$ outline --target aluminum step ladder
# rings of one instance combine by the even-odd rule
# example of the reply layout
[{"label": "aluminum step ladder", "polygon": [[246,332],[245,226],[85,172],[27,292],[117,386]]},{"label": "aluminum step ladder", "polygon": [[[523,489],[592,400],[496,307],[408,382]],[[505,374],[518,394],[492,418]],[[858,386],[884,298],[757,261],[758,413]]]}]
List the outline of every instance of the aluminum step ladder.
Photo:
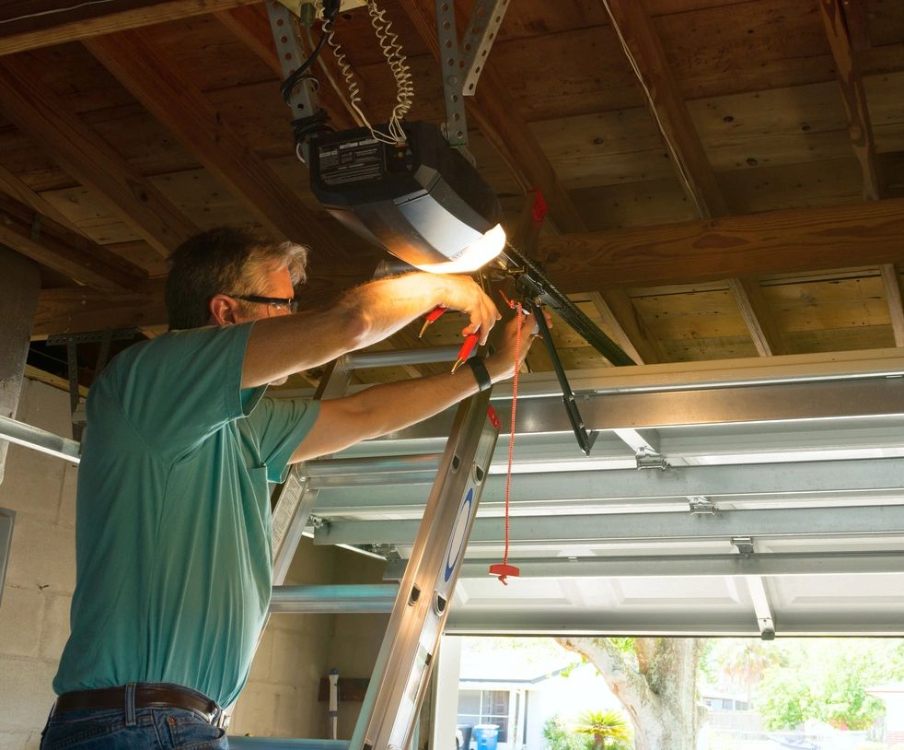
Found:
[{"label": "aluminum step ladder", "polygon": [[[274,589],[270,612],[385,612],[393,599],[390,618],[351,741],[230,736],[230,744],[243,750],[404,750],[411,743],[480,499],[499,434],[499,423],[490,407],[490,390],[474,395],[459,405],[401,584],[358,586],[281,586],[316,501],[316,490],[311,490],[302,465],[295,468],[280,491],[274,511]],[[357,368],[454,360],[458,350],[452,347],[397,352],[352,353],[338,360],[317,397],[337,395],[345,391],[349,373]]]}]

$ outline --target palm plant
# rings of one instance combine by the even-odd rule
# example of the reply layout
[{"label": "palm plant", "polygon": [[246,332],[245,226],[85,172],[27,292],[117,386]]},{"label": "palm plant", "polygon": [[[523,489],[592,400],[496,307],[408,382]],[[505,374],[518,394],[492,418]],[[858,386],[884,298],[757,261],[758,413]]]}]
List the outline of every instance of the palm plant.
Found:
[{"label": "palm plant", "polygon": [[591,738],[593,750],[620,750],[628,747],[631,739],[631,732],[627,721],[618,711],[611,710],[607,711],[589,711],[582,714],[574,728],[575,733],[586,735]]}]

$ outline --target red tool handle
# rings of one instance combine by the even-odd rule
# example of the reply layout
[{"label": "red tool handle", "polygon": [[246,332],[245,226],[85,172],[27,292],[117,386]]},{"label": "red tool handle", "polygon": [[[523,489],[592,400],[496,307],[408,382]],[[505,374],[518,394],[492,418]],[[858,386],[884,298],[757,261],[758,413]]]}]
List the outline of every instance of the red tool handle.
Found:
[{"label": "red tool handle", "polygon": [[422,338],[428,327],[441,317],[446,312],[447,308],[441,305],[438,305],[425,316],[425,320],[419,333],[418,337]]}]

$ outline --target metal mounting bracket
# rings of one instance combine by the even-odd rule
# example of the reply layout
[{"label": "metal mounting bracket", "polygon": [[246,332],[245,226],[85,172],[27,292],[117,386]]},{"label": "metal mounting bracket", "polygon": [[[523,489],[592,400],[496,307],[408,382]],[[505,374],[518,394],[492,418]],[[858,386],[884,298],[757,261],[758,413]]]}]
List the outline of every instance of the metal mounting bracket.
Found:
[{"label": "metal mounting bracket", "polygon": [[499,29],[510,0],[478,0],[474,3],[469,24],[462,42],[462,47],[466,56],[463,64],[464,72],[462,92],[464,96],[473,96],[476,92],[478,79]]},{"label": "metal mounting bracket", "polygon": [[446,117],[444,126],[445,136],[450,145],[454,147],[463,147],[467,145],[468,139],[465,105],[462,94],[463,88],[463,62],[460,54],[455,16],[454,3],[450,0],[436,0],[437,37],[440,50],[440,71],[443,83]]},{"label": "metal mounting bracket", "polygon": [[689,502],[689,508],[691,515],[700,516],[713,516],[717,515],[717,510],[715,505],[709,498],[696,496],[688,498]]},{"label": "metal mounting bracket", "polygon": [[641,449],[635,453],[636,468],[639,470],[655,469],[664,471],[670,468],[670,465],[664,457],[658,453],[648,451]]},{"label": "metal mounting bracket", "polygon": [[440,51],[440,71],[443,82],[446,113],[445,135],[451,146],[458,148],[466,147],[468,140],[465,105],[463,97],[474,95],[479,77],[503,19],[509,0],[476,0],[463,41],[459,46],[454,4],[453,0],[436,0],[437,37]]},{"label": "metal mounting bracket", "polygon": [[[295,17],[284,4],[275,0],[269,0],[266,4],[271,30],[284,79],[289,77],[301,64],[307,56],[300,44],[295,27]],[[317,84],[313,77],[304,77],[289,94],[289,103],[293,120],[315,116],[319,110],[317,95]],[[302,156],[306,163],[308,158],[307,144],[300,144]]]},{"label": "metal mounting bracket", "polygon": [[731,537],[731,544],[737,549],[739,554],[744,557],[751,557],[754,553],[753,537],[747,536]]}]

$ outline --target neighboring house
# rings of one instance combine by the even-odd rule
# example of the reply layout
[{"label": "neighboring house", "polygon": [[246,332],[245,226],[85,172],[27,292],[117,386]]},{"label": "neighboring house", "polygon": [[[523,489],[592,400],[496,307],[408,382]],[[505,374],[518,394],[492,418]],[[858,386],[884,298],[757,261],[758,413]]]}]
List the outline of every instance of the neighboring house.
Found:
[{"label": "neighboring house", "polygon": [[904,682],[894,682],[867,688],[868,693],[875,696],[884,702],[886,709],[884,721],[884,742],[890,746],[900,743],[904,743]]},{"label": "neighboring house", "polygon": [[544,750],[543,725],[556,714],[567,720],[574,720],[587,710],[623,709],[621,704],[609,690],[605,682],[592,665],[578,663],[578,657],[557,647],[550,649],[548,641],[535,652],[523,647],[512,649],[462,649],[459,684],[458,725],[495,724],[499,726],[498,750]]},{"label": "neighboring house", "polygon": [[701,728],[705,725],[709,731],[722,732],[751,733],[764,731],[762,717],[752,707],[748,697],[732,691],[720,690],[716,688],[701,686],[699,702],[706,708],[702,716]]}]

